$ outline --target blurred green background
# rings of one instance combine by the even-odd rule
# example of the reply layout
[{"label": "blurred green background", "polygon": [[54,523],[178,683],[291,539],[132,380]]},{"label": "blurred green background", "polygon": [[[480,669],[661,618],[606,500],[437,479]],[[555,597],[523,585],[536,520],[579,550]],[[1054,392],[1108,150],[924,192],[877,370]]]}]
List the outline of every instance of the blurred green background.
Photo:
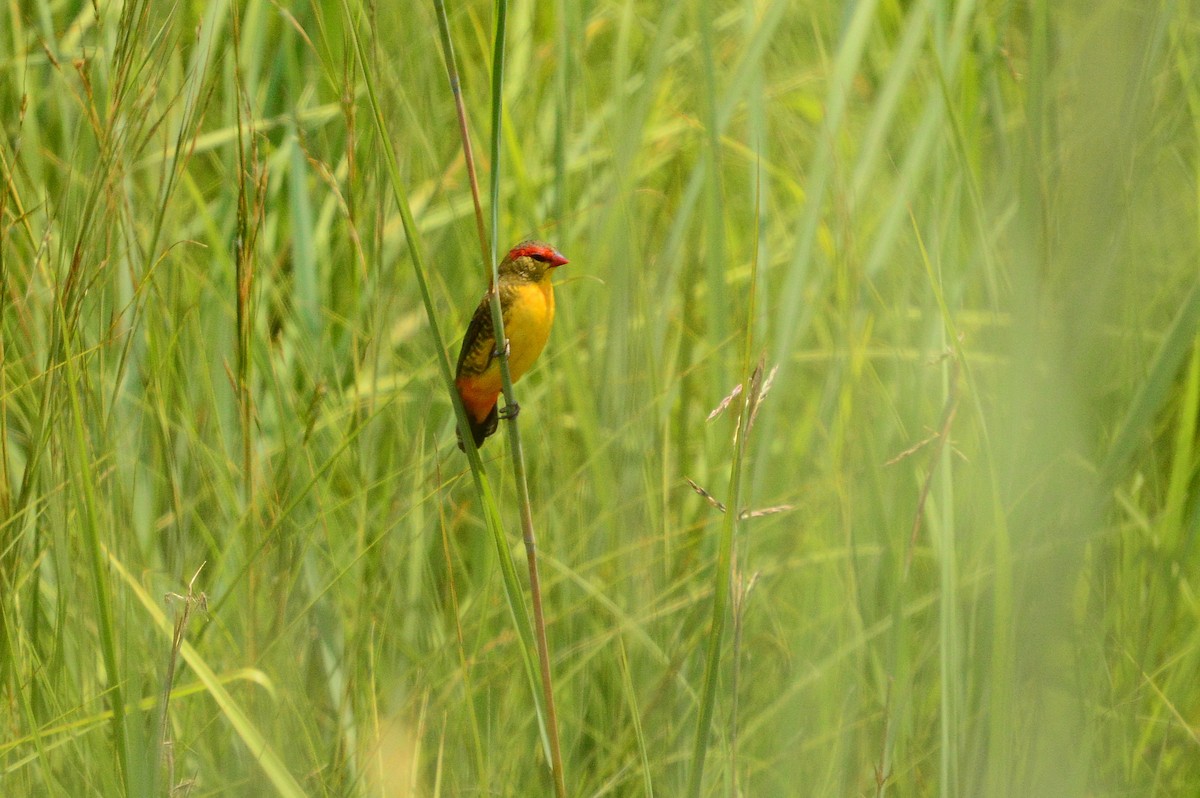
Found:
[{"label": "blurred green background", "polygon": [[[1200,794],[1200,606],[1196,595],[1200,386],[1200,17],[1187,0],[859,0],[514,1],[509,5],[499,249],[536,234],[572,260],[557,273],[558,320],[546,353],[518,388],[570,795],[682,795],[692,761],[722,517],[686,480],[725,502],[733,457],[732,413],[705,418],[745,375],[744,351],[778,369],[748,442],[733,583],[703,795],[1179,796]],[[15,0],[0,10],[0,790],[5,795],[542,795],[552,790],[521,654],[445,390],[431,337],[364,87],[373,80],[427,257],[441,329],[458,337],[487,285],[432,4]],[[476,150],[486,184],[494,7],[474,0],[448,8]],[[518,562],[523,555],[505,435],[483,447]],[[157,743],[167,689],[166,747]]]}]

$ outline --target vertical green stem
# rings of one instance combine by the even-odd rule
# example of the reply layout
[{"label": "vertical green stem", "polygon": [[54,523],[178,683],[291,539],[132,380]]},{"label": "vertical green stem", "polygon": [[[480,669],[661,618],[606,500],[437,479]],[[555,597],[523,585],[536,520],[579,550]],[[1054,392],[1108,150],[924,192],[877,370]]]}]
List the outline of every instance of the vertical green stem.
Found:
[{"label": "vertical green stem", "polygon": [[63,329],[63,358],[67,379],[66,391],[71,407],[71,429],[78,472],[83,478],[78,481],[83,500],[84,517],[81,526],[91,568],[98,615],[99,635],[107,685],[107,696],[112,710],[111,725],[119,768],[126,795],[130,789],[129,757],[124,694],[116,652],[117,647],[110,588],[107,579],[106,559],[100,539],[95,490],[91,464],[88,459],[88,447],[82,405],[79,394],[85,384],[76,368],[76,356],[70,348],[71,332],[64,315],[59,321]]},{"label": "vertical green stem", "polygon": [[[513,467],[520,508],[523,540],[526,551],[539,666],[546,714],[546,723],[557,798],[565,798],[566,790],[543,609],[531,505],[521,439],[516,415],[510,418],[509,429]],[[493,57],[491,139],[491,258],[492,286],[499,286],[498,263],[498,243],[501,160],[500,146],[503,102],[503,83],[507,12],[507,0],[496,0],[496,25]],[[490,295],[490,306],[496,338],[506,408],[517,408],[511,376],[499,291],[494,289]]]},{"label": "vertical green stem", "polygon": [[[537,707],[539,719],[544,721],[544,731],[554,774],[556,795],[565,798],[566,793],[551,682],[533,534],[527,483],[516,423],[510,425],[520,494],[525,545],[530,558],[531,580],[537,635],[535,645],[527,611],[523,603],[497,509],[477,448],[473,444],[465,447],[475,487],[484,507],[487,524],[496,542],[507,597],[514,624],[522,640],[527,672],[533,679],[529,653],[536,645],[546,704],[543,718],[542,707]],[[383,118],[363,43],[355,25],[351,29],[376,128],[384,151],[385,163],[403,224],[417,282],[435,343],[439,369],[449,393],[463,439],[472,441],[464,408],[455,388],[453,374],[434,308],[415,223],[399,175],[395,153]],[[496,60],[493,78],[493,169],[498,165],[504,30],[507,7],[501,2],[497,8]],[[434,0],[439,18],[450,80],[458,106],[459,121],[464,143],[469,140],[443,0]],[[476,218],[482,242],[485,238],[479,196],[469,144],[466,153],[476,207]],[[511,378],[506,353],[502,346],[500,361],[507,405],[513,405]],[[504,341],[498,293],[492,292],[492,308],[498,341]],[[495,285],[498,281],[496,247],[493,240],[490,254],[483,246],[484,257]],[[499,186],[498,173],[494,173],[492,184],[493,211],[492,226],[497,227]],[[353,19],[348,0],[341,0],[347,21]]]},{"label": "vertical green stem", "polygon": [[711,625],[708,636],[704,680],[686,797],[699,798],[703,782],[703,774],[716,698],[716,689],[724,627],[729,613],[731,585],[734,577],[733,548],[743,502],[741,486],[749,435],[760,394],[764,364],[761,359],[755,369],[751,370],[751,362],[759,264],[757,252],[752,260],[742,366],[743,388],[733,441],[733,459],[730,471],[730,479],[714,577],[714,593]]}]

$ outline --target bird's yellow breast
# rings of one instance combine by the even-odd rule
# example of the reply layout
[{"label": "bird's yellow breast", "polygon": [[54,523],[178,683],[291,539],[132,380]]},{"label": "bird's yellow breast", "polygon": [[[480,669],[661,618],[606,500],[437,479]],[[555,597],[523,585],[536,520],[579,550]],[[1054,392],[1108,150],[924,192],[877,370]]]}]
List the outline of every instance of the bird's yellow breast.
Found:
[{"label": "bird's yellow breast", "polygon": [[510,344],[509,366],[512,379],[516,381],[529,369],[539,356],[548,340],[554,317],[555,309],[553,288],[548,275],[537,283],[520,283],[509,289],[513,292],[510,301],[506,302],[506,311],[504,315],[505,334]]}]

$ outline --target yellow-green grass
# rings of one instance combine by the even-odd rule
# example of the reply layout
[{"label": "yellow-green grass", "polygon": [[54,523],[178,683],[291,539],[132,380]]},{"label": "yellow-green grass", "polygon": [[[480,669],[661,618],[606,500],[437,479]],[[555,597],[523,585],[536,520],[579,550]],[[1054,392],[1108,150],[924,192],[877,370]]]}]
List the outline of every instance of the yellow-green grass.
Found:
[{"label": "yellow-green grass", "polygon": [[[536,234],[572,260],[558,275],[556,329],[538,365],[517,387],[569,795],[985,795],[1189,795],[1200,791],[1198,416],[1200,412],[1200,24],[1189,2],[864,0],[510,3],[508,7],[498,248]],[[32,0],[0,8],[0,512],[0,792],[7,796],[164,795],[170,782],[202,795],[541,795],[553,791],[522,637],[466,461],[395,198],[404,191],[450,358],[485,281],[433,3],[60,3]],[[494,6],[477,2],[447,6],[483,185],[488,183]],[[501,434],[482,453],[514,560],[523,560],[512,463]],[[763,356],[775,376],[747,436],[734,440],[742,400],[706,419]],[[177,647],[171,635],[196,570],[192,610]]]}]

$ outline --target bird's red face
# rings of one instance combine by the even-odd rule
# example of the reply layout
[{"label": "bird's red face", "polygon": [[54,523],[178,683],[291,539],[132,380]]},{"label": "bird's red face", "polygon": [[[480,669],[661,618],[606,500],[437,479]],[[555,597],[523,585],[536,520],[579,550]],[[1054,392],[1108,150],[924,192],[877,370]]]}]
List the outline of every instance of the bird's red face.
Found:
[{"label": "bird's red face", "polygon": [[564,256],[551,246],[541,242],[528,241],[519,244],[509,251],[506,260],[514,261],[522,257],[529,257],[546,264],[550,269],[570,262]]}]

